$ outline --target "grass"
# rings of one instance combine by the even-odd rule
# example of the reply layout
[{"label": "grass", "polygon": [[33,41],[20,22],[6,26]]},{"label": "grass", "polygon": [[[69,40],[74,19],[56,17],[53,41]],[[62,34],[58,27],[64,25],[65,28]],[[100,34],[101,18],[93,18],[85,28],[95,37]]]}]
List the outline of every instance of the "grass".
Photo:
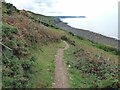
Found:
[{"label": "grass", "polygon": [[[108,52],[102,49],[95,46],[94,46],[92,42],[88,40],[83,38],[82,40],[77,37],[78,36],[73,36],[67,33],[66,35],[73,41],[75,41],[76,47],[80,48],[78,47],[80,47],[89,52],[90,54],[91,52],[91,57],[94,55],[100,55],[100,54],[106,59],[110,59],[115,61],[112,62],[118,63],[118,55],[115,54],[110,52],[111,51]],[[97,43],[96,45],[102,45],[98,43]],[[110,48],[107,46],[106,46],[106,47]],[[105,46],[104,44],[103,46]]]},{"label": "grass", "polygon": [[[23,10],[24,11],[19,11],[11,4],[9,4],[3,3],[3,22],[2,29],[3,27],[2,42],[3,44],[11,48],[13,51],[13,55],[11,55],[12,52],[5,52],[6,48],[4,46],[3,50],[5,55],[4,56],[2,64],[3,63],[4,63],[3,68],[3,75],[4,73],[3,80],[3,88],[10,87],[21,87],[26,88],[24,87],[30,88],[37,87],[41,88],[52,87],[54,72],[54,56],[56,53],[57,49],[61,47],[61,48],[64,47],[64,43],[60,42],[60,36],[65,32],[58,30],[57,29],[57,28],[53,26],[53,18],[47,17],[42,15],[28,14],[28,12]],[[15,73],[12,73],[16,75],[11,75],[11,71]],[[32,58],[32,57],[35,59],[34,64]],[[8,60],[10,63],[10,65],[7,64]],[[29,15],[33,17],[34,18],[29,17]],[[29,70],[25,68],[30,68],[30,70]],[[11,57],[8,58],[8,55],[9,56]],[[12,14],[12,18],[11,16]],[[43,22],[43,26],[42,24]]]},{"label": "grass", "polygon": [[[73,52],[75,48],[72,46],[71,45],[69,49],[65,51],[65,56],[64,56],[66,61],[67,67],[68,65],[69,79],[69,83],[72,89],[73,88],[98,88],[96,87],[103,88],[109,86],[109,87],[113,85],[112,84],[119,82],[117,81],[119,80],[115,79],[112,77],[110,72],[104,71],[107,73],[102,75],[107,75],[106,77],[108,78],[101,80],[101,78],[100,80],[98,76],[94,74],[90,74],[83,71],[86,71],[86,69],[88,70],[87,66],[91,65],[90,64],[89,62],[86,62],[81,65],[77,63],[81,62],[83,61],[76,62],[76,60],[73,54]],[[79,69],[75,67],[77,66],[75,65],[80,65],[79,68]],[[107,66],[109,67],[108,69],[109,71],[112,65],[111,66]],[[79,60],[81,57],[78,57]],[[107,70],[107,68],[104,69]],[[118,75],[116,74],[115,74],[116,76]],[[101,65],[100,67],[102,67]]]},{"label": "grass", "polygon": [[[102,49],[92,45],[94,43],[92,43],[88,40],[82,38],[82,39],[75,36],[67,33],[66,35],[70,40],[75,41],[75,46],[71,45],[70,45],[69,49],[66,50],[64,55],[65,61],[68,67],[69,77],[69,83],[72,89],[73,88],[98,88],[113,87],[119,87],[118,82],[118,78],[116,78],[115,79],[112,75],[113,71],[111,72],[109,72],[111,67],[111,69],[115,68],[113,66],[117,67],[118,61],[118,55],[117,55],[113,53],[108,52]],[[101,68],[105,68],[101,70],[106,73],[102,74],[102,75],[106,77],[105,79],[100,79],[98,74],[90,73],[88,73],[90,68],[94,68],[92,67]],[[108,65],[106,68],[104,64],[101,65],[98,61],[100,59],[98,59],[99,57],[102,58],[101,63],[104,60],[107,64],[105,65]],[[93,61],[98,62],[92,65],[94,66],[90,66],[93,64],[91,64],[89,60],[93,60],[91,62],[93,63],[95,62]],[[116,72],[117,74],[113,74],[117,77],[118,74],[118,73],[116,70]],[[99,73],[102,72],[100,71],[95,71]],[[111,64],[108,63],[110,62]],[[94,65],[96,64],[97,66]],[[82,52],[83,51],[85,52]]]},{"label": "grass", "polygon": [[[36,88],[51,88],[52,86],[52,84],[54,80],[54,72],[55,66],[54,61],[55,55],[57,51],[57,49],[63,47],[64,45],[64,43],[62,42],[60,43],[55,43],[47,45],[42,46],[42,47],[38,45],[37,47],[31,50],[31,51],[33,54],[34,55],[37,57],[37,61],[36,61],[37,63],[36,64],[37,70],[33,80],[34,83],[35,81],[34,86]],[[43,49],[40,49],[41,48]]]},{"label": "grass", "polygon": [[[76,87],[83,88],[98,87],[102,87],[111,86],[112,84],[117,82],[117,80],[112,77],[110,72],[105,74],[107,78],[102,80],[98,78],[98,75],[90,73],[89,75],[89,70],[88,66],[92,67],[92,65],[94,69],[95,66],[92,61],[91,65],[89,60],[93,60],[97,61],[96,57],[97,58],[101,58],[111,63],[110,67],[107,69],[114,69],[111,65],[115,66],[118,62],[118,56],[119,52],[118,52],[113,48],[96,43],[90,41],[80,37],[76,36],[70,32],[70,33],[63,31],[65,30],[60,30],[56,27],[54,26],[55,22],[53,18],[35,14],[30,12],[22,11],[21,13],[14,7],[10,4],[4,5],[3,3],[3,10],[2,10],[4,14],[3,17],[3,23],[5,23],[6,24],[2,27],[6,30],[3,31],[3,36],[4,36],[3,40],[5,45],[12,46],[10,47],[14,49],[14,51],[18,51],[18,54],[14,53],[18,57],[13,57],[13,55],[10,56],[10,62],[9,68],[6,62],[9,61],[4,55],[4,60],[5,64],[3,69],[6,71],[2,73],[9,77],[5,77],[7,79],[4,79],[6,83],[9,86],[12,81],[12,77],[16,76],[15,75],[10,77],[9,76],[10,70],[8,69],[14,68],[15,74],[19,71],[18,76],[15,81],[13,80],[15,84],[19,84],[20,87],[24,86],[26,87],[21,81],[25,81],[24,80],[23,76],[28,75],[27,77],[29,76],[28,81],[28,85],[27,87],[38,88],[51,88],[54,78],[54,71],[55,67],[54,60],[56,52],[59,48],[63,48],[65,43],[59,41],[62,36],[68,37],[66,38],[62,38],[67,40],[70,45],[69,49],[65,51],[65,56],[64,56],[66,64],[68,65],[69,77],[69,83],[71,87],[76,88]],[[31,65],[32,65],[32,72],[31,74],[31,70],[29,70],[23,71],[21,70]],[[81,49],[84,50],[83,55],[84,56],[80,56],[81,54]],[[11,53],[8,52],[8,55],[5,55],[8,57]],[[37,61],[35,61],[33,65],[32,63],[34,59]],[[26,58],[21,55],[23,55],[28,57],[30,58]],[[33,56],[34,58],[35,59],[29,57]],[[15,18],[11,18],[11,14],[13,17]],[[20,58],[20,61],[16,61],[19,60]],[[6,51],[5,54],[7,54]],[[22,63],[23,67],[21,65]],[[102,66],[99,67],[102,68]],[[17,49],[15,48],[18,47]],[[114,86],[115,87],[116,83]]]}]

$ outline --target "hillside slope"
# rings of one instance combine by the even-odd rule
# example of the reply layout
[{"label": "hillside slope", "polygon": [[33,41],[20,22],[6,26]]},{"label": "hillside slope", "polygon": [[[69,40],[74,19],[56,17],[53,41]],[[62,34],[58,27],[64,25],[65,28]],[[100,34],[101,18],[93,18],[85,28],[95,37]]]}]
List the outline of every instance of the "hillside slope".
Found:
[{"label": "hillside slope", "polygon": [[[68,33],[67,37],[64,37],[64,38],[70,45],[68,49],[66,50],[64,55],[65,61],[67,65],[67,69],[69,73],[68,76],[69,80],[68,80],[70,88],[118,88],[120,87],[120,83],[119,78],[120,80],[119,73],[119,69],[120,71],[119,64],[119,57],[120,53],[116,54],[109,48],[100,44],[88,40],[74,35],[75,34],[70,33],[70,36]],[[99,47],[104,47],[104,49],[102,48]]]},{"label": "hillside slope", "polygon": [[120,43],[120,40],[116,40],[116,39],[104,36],[100,34],[96,33],[86,30],[85,30],[74,28],[62,22],[60,22],[55,25],[60,28],[68,31],[73,33],[78,36],[91,40],[95,42],[110,46],[115,48],[120,49],[118,46],[118,43]]},{"label": "hillside slope", "polygon": [[[48,27],[54,27],[47,24],[46,25],[48,19],[52,20],[50,18],[44,18],[41,23],[41,21],[36,20],[36,14],[23,10],[19,10],[11,4],[9,3],[2,3],[2,9],[3,15],[2,19],[3,23],[1,26],[2,26],[2,36],[2,44],[1,42],[2,48],[2,61],[3,65],[2,68],[3,76],[2,81],[3,87],[15,88],[32,87],[51,87],[52,81],[51,77],[53,77],[53,74],[50,74],[54,71],[54,65],[52,65],[53,60],[54,60],[54,55],[58,47],[61,46],[61,42],[60,37],[61,39],[61,34],[54,29]],[[45,65],[48,64],[46,63],[51,64],[49,67],[50,69],[52,72],[45,71],[44,69],[45,69],[49,68]],[[44,54],[44,48],[48,49],[49,50],[49,54],[47,50],[46,52],[48,53]],[[38,81],[34,78],[39,75],[41,75],[38,80],[40,81],[36,82]],[[41,18],[46,17],[47,16],[39,15],[37,16]],[[49,82],[47,80],[43,81],[42,79],[46,79],[44,78],[48,78]],[[44,64],[41,65],[41,62],[45,61]],[[50,48],[51,46],[52,45],[55,47]],[[46,77],[44,77],[44,74],[46,74]],[[44,60],[46,57],[47,61]],[[34,54],[33,52],[36,50],[36,51]],[[39,82],[39,86],[37,85]],[[48,55],[48,57],[45,56]],[[42,23],[45,22],[46,22],[46,23]],[[52,58],[50,57],[53,56]],[[41,69],[42,67],[42,71]]]},{"label": "hillside slope", "polygon": [[32,12],[24,10],[19,10],[11,4],[9,3],[2,3],[2,10],[3,14],[2,18],[4,24],[0,25],[2,32],[2,40],[0,44],[2,45],[2,76],[3,74],[2,81],[2,87],[5,88],[53,88],[54,79],[55,63],[55,56],[60,47],[61,48],[65,47],[65,44],[62,42],[65,41],[69,44],[69,48],[65,51],[64,56],[63,58],[66,64],[68,72],[68,82],[70,87],[77,88],[105,88],[112,87],[116,88],[120,87],[120,83],[118,79],[119,72],[118,61],[118,57],[120,53],[117,49],[110,46],[106,46],[84,38],[80,36],[77,36],[73,33],[72,33],[70,28],[69,27],[70,32],[65,30],[61,30],[62,26],[55,26],[58,25],[56,24],[61,22],[58,18],[46,16],[38,14],[36,14]]}]

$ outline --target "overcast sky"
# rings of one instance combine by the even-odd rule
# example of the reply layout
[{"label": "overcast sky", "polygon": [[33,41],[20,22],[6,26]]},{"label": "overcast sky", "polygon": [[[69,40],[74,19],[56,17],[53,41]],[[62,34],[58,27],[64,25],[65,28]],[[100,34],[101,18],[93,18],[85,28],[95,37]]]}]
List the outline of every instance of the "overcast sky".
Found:
[{"label": "overcast sky", "polygon": [[117,9],[118,1],[120,0],[7,0],[5,1],[13,4],[19,9],[25,9],[27,10],[34,11],[34,12],[46,15],[76,15],[80,16],[84,15],[85,16],[89,16],[94,17],[99,15],[106,14],[106,13],[111,11],[112,10],[117,12],[117,11],[116,7]]}]

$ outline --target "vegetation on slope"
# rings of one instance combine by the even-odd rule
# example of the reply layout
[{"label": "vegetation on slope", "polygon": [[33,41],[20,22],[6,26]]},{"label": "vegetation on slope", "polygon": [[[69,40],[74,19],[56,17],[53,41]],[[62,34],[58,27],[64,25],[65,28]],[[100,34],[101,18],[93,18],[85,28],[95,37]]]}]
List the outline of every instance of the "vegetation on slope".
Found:
[{"label": "vegetation on slope", "polygon": [[38,14],[36,14],[32,12],[28,11],[29,16],[28,14],[28,16],[35,21],[41,23],[46,26],[49,27],[55,28],[58,29],[58,26],[57,28],[56,23],[59,23],[60,21],[60,19],[55,17],[50,16],[46,16]]},{"label": "vegetation on slope", "polygon": [[33,49],[31,49],[31,51],[36,58],[37,58],[36,63],[37,63],[36,65],[37,71],[35,75],[35,76],[32,81],[33,83],[33,87],[36,88],[52,88],[54,80],[54,71],[55,67],[54,60],[57,49],[64,46],[64,43],[62,42],[60,43],[54,43],[49,45],[45,45],[41,47],[42,49],[41,51],[40,48],[39,44],[38,46],[37,46]]},{"label": "vegetation on slope", "polygon": [[2,78],[3,88],[43,88],[52,87],[53,80],[54,74],[54,56],[56,52],[59,47],[63,47],[64,45],[61,41],[61,39],[67,41],[70,45],[70,49],[66,50],[64,58],[65,58],[65,61],[68,66],[69,78],[69,82],[70,86],[75,88],[77,87],[82,88],[109,87],[120,87],[120,83],[118,80],[119,69],[117,65],[118,61],[118,55],[120,55],[119,51],[111,47],[106,46],[90,41],[78,36],[75,36],[73,33],[60,30],[55,26],[55,23],[60,21],[58,19],[51,17],[35,14],[29,11],[22,10],[18,10],[11,4],[7,3],[3,3],[3,15],[2,20],[3,18],[2,31],[2,42],[1,42],[3,49],[2,65],[3,64],[2,68],[3,76]]},{"label": "vegetation on slope", "polygon": [[[70,45],[70,47],[67,51],[66,49],[65,56],[64,56],[67,66],[68,64],[69,79],[69,83],[72,88],[116,88],[120,87],[119,76],[118,58],[118,54],[114,53],[112,49],[110,47],[106,46],[93,42],[90,41],[83,38],[77,36],[77,37],[70,33],[70,36],[69,33],[66,37],[68,38],[64,40],[70,41],[68,40],[70,40],[75,42],[74,45]],[[107,49],[105,50],[102,48],[98,48],[97,46],[105,47]],[[93,45],[94,43],[98,46]]]},{"label": "vegetation on slope", "polygon": [[[43,47],[41,46],[47,45],[49,47],[52,43],[56,43],[55,46],[57,49],[57,43],[60,43],[60,39],[61,35],[55,31],[54,31],[49,28],[48,28],[41,23],[34,20],[27,16],[28,15],[29,15],[27,11],[24,10],[22,11],[17,10],[12,4],[7,3],[3,3],[3,15],[2,20],[3,18],[2,30],[2,39],[3,53],[2,61],[3,67],[2,65],[3,71],[2,69],[3,74],[2,83],[3,88],[24,88],[37,87],[32,84],[36,82],[32,80],[36,77],[36,74],[37,72],[46,73],[44,72],[38,68],[39,66],[45,71],[47,67],[44,66],[45,64],[45,62],[43,67],[40,61],[44,60],[45,58],[41,58],[41,56],[43,53],[43,57],[46,57],[46,53],[45,55],[44,52],[38,53],[36,54],[40,54],[39,58],[34,52],[36,50],[36,52],[42,51]],[[40,83],[39,87],[49,87],[53,86],[51,85],[52,80],[50,79],[48,83],[40,79],[39,83]],[[49,60],[46,59],[46,62],[51,62],[54,58],[54,52],[55,54],[56,49],[55,48],[53,53],[52,50],[54,48],[51,48],[50,51],[52,52],[51,54],[53,57],[48,59]],[[47,73],[45,78],[45,76],[40,74],[42,79],[43,78],[46,79],[50,74],[50,77],[53,77],[53,75],[49,73],[48,72],[48,76]],[[35,49],[34,48],[35,46],[39,48],[40,49]],[[54,66],[50,65],[49,67],[51,68]],[[38,73],[37,76],[38,78]]]}]

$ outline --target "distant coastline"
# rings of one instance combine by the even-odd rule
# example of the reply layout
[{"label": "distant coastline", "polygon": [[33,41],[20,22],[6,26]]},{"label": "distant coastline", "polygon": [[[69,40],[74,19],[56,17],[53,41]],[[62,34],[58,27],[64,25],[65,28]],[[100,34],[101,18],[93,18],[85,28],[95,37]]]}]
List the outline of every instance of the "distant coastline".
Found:
[{"label": "distant coastline", "polygon": [[87,39],[100,43],[106,45],[111,46],[115,48],[119,49],[118,46],[118,42],[119,44],[120,40],[118,40],[114,38],[102,35],[98,33],[93,32],[88,30],[80,29],[69,26],[68,24],[61,21],[55,25],[60,28],[68,31],[73,33],[78,36],[80,36]]},{"label": "distant coastline", "polygon": [[104,21],[101,17],[102,21],[98,21],[101,19],[98,20],[98,18],[94,19],[90,18],[92,17],[88,17],[86,18],[60,18],[61,21],[68,23],[69,26],[80,29],[86,30],[97,33],[101,34],[105,36],[114,38],[119,39],[118,36],[118,31],[117,24],[115,24],[113,23],[113,28],[112,25],[111,26],[112,22],[108,22],[107,20]]},{"label": "distant coastline", "polygon": [[63,18],[86,18],[86,16],[54,16],[52,17]]}]

